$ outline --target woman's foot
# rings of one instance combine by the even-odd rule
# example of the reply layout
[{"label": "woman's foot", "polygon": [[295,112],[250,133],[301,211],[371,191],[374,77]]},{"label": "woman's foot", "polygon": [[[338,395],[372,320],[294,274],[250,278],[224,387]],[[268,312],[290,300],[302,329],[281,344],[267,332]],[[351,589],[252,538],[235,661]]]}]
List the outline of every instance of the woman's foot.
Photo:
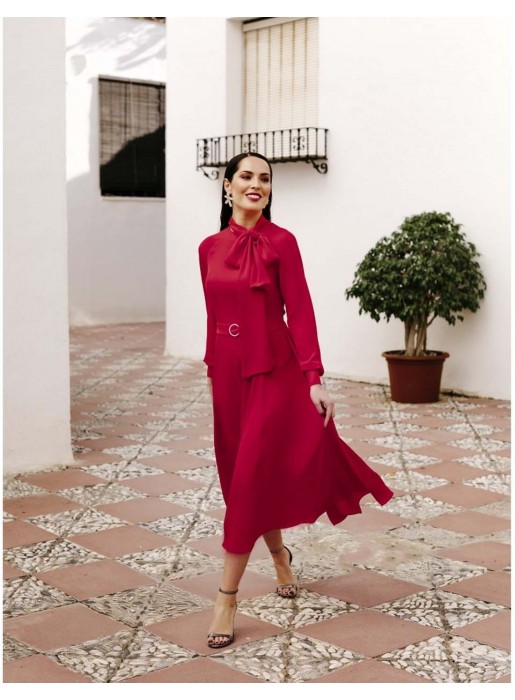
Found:
[{"label": "woman's foot", "polygon": [[299,587],[295,577],[290,566],[293,557],[289,549],[284,545],[276,550],[270,550],[275,565],[278,585],[276,591],[282,597],[289,598],[293,598],[298,595]]},{"label": "woman's foot", "polygon": [[220,588],[215,604],[213,621],[208,634],[208,646],[212,648],[219,648],[224,647],[230,644],[234,641],[234,619],[237,605],[236,600],[236,593],[239,591],[225,591]]}]

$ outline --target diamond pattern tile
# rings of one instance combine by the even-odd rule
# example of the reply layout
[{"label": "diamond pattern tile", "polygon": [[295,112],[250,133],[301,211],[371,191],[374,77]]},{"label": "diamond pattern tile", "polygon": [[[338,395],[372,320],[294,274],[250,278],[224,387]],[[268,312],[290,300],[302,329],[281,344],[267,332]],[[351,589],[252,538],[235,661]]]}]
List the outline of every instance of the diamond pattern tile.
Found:
[{"label": "diamond pattern tile", "polygon": [[[406,518],[418,520],[423,520],[435,517],[444,514],[458,512],[460,509],[452,504],[446,503],[416,494],[414,495],[410,494],[405,496],[391,499],[383,509]],[[372,507],[382,508],[378,503],[372,503]]]},{"label": "diamond pattern tile", "polygon": [[287,629],[297,628],[354,611],[359,609],[358,605],[353,605],[340,600],[301,589],[298,597],[294,599],[283,599],[275,593],[271,593],[265,596],[245,601],[238,606],[238,611]]},{"label": "diamond pattern tile", "polygon": [[484,619],[504,610],[502,606],[487,603],[448,592],[437,590],[430,590],[415,594],[406,598],[376,606],[377,610],[390,614],[400,619],[404,619],[444,630],[454,629]]},{"label": "diamond pattern tile", "polygon": [[408,468],[415,469],[427,465],[438,463],[440,459],[430,455],[405,452],[398,451],[382,455],[373,456],[373,455],[368,458],[372,464],[376,463],[396,469],[403,469]]},{"label": "diamond pattern tile", "polygon": [[97,682],[118,682],[140,675],[145,672],[156,670],[193,658],[193,653],[174,644],[160,639],[149,633],[139,629],[136,633],[120,632],[110,637],[106,637],[80,645],[66,648],[56,651],[52,656],[62,664],[74,671],[82,673]]},{"label": "diamond pattern tile", "polygon": [[495,493],[506,495],[509,495],[511,491],[511,482],[510,475],[504,474],[496,475],[492,474],[490,475],[481,477],[463,482],[464,484],[489,491]]},{"label": "diamond pattern tile", "polygon": [[222,562],[215,558],[201,553],[196,550],[178,545],[170,547],[160,548],[126,556],[119,559],[120,562],[154,578],[177,579],[203,572],[222,568]]},{"label": "diamond pattern tile", "polygon": [[89,487],[80,487],[64,490],[59,493],[87,506],[108,504],[139,497],[141,493],[131,488],[114,483],[100,484]]},{"label": "diamond pattern tile", "polygon": [[120,527],[127,522],[99,511],[87,508],[83,510],[69,511],[58,514],[44,515],[27,519],[32,523],[59,536],[69,536],[96,532],[107,529]]},{"label": "diamond pattern tile", "polygon": [[[283,539],[294,553],[293,569],[301,587],[297,599],[282,599],[275,592],[275,569],[264,542],[257,542],[239,589],[235,644],[215,652],[204,643],[222,573],[223,501],[214,457],[212,408],[203,362],[164,356],[164,323],[72,328],[70,348],[74,465],[4,478],[4,521],[8,537],[4,539],[4,656],[6,682],[172,683],[176,682],[333,683],[361,682],[504,683],[509,679],[510,521],[510,403],[493,399],[441,396],[439,403],[412,405],[391,402],[388,387],[326,377],[326,386],[336,402],[338,430],[382,476],[396,494],[384,508],[368,497],[362,502],[363,512],[333,527],[326,518],[286,530]],[[100,540],[102,554],[87,547]],[[41,531],[50,539],[37,543]]]},{"label": "diamond pattern tile", "polygon": [[82,468],[86,471],[97,476],[113,481],[119,481],[136,478],[143,476],[150,476],[164,474],[163,470],[134,462],[121,461],[92,466]]},{"label": "diamond pattern tile", "polygon": [[384,654],[378,660],[389,662],[392,666],[437,682],[447,683],[472,682],[489,682],[501,677],[510,671],[509,652],[463,638],[453,637],[446,639],[435,637],[415,645],[409,645],[402,649]]},{"label": "diamond pattern tile", "polygon": [[187,537],[188,540],[194,540],[212,536],[223,534],[223,527],[221,522],[202,513],[191,513],[169,518],[164,518],[154,521],[148,522],[143,524],[144,527],[158,534],[178,538]]},{"label": "diamond pattern tile", "polygon": [[36,612],[76,602],[73,597],[67,595],[63,592],[49,586],[37,579],[29,576],[29,577],[14,578],[4,582],[4,617],[14,617],[18,615],[24,615],[28,607],[32,612]]},{"label": "diamond pattern tile", "polygon": [[147,625],[205,609],[211,607],[212,603],[205,599],[177,588],[167,583],[163,583],[158,586],[146,586],[90,599],[84,602],[92,609],[109,616],[131,627],[135,627],[139,625]]},{"label": "diamond pattern tile", "polygon": [[[486,573],[486,568],[461,562],[429,555],[420,554],[413,558],[400,564],[396,564],[390,569],[387,562],[383,564],[383,569],[397,578],[433,587],[440,587]],[[379,568],[371,566],[371,568]]]},{"label": "diamond pattern tile", "polygon": [[287,634],[269,638],[264,641],[255,642],[220,654],[219,660],[235,669],[240,670],[268,682],[285,683],[296,683],[316,678],[329,672],[343,667],[364,657],[356,653],[340,648],[328,643],[297,634]]},{"label": "diamond pattern tile", "polygon": [[101,555],[71,542],[55,540],[51,540],[28,547],[20,547],[7,550],[3,559],[12,566],[19,568],[27,573],[41,572],[76,564],[81,564],[97,560],[104,559]]}]

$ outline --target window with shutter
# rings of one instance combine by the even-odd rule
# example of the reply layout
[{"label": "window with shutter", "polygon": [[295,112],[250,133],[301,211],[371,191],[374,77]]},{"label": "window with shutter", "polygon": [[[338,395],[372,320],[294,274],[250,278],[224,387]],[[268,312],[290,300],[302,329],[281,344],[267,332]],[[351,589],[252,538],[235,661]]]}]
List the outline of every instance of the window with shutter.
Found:
[{"label": "window with shutter", "polygon": [[257,18],[243,22],[244,42],[244,96],[242,133],[197,139],[197,169],[210,179],[217,179],[219,175],[217,168],[225,166],[236,154],[252,151],[263,154],[273,163],[308,162],[320,173],[328,173],[327,143],[328,129],[318,127],[318,18],[303,18]]},{"label": "window with shutter", "polygon": [[161,83],[142,82],[101,77],[99,81],[100,180],[101,194],[114,196],[165,197],[165,85]]},{"label": "window with shutter", "polygon": [[248,22],[243,25],[244,32],[245,70],[244,105],[244,132],[258,132],[317,126],[318,94],[318,18],[274,18]]}]

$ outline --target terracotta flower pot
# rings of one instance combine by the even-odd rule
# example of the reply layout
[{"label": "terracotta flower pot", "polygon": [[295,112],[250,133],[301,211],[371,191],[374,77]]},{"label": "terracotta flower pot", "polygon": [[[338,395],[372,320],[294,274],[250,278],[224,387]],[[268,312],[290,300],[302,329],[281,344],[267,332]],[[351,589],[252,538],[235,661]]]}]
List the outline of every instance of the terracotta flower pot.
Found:
[{"label": "terracotta flower pot", "polygon": [[439,398],[442,372],[444,360],[449,357],[449,353],[437,351],[427,351],[431,354],[424,356],[405,356],[402,351],[389,351],[381,354],[387,360],[390,380],[391,397],[393,401],[401,403],[428,403],[437,402]]}]

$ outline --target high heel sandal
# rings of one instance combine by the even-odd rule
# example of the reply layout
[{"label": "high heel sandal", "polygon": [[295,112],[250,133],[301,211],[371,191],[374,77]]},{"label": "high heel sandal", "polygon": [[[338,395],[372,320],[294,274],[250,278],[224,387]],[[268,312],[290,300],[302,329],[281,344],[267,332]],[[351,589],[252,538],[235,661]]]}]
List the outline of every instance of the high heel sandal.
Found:
[{"label": "high heel sandal", "polygon": [[[287,583],[285,584],[281,584],[277,586],[276,591],[278,595],[284,598],[294,598],[298,596],[299,590],[299,585],[296,583]],[[273,554],[277,554],[281,552],[285,549],[289,555],[289,564],[291,565],[293,559],[293,555],[289,548],[284,545],[282,547],[276,550],[268,550]]]},{"label": "high heel sandal", "polygon": [[[207,643],[210,648],[221,648],[233,643],[235,638],[234,634],[218,633],[209,633],[207,639]],[[220,588],[219,589],[220,592],[229,595],[234,595],[238,593],[238,589],[235,591],[226,591]],[[223,642],[217,642],[213,641],[218,637],[224,638]],[[236,612],[237,603],[236,603],[234,612]]]}]

